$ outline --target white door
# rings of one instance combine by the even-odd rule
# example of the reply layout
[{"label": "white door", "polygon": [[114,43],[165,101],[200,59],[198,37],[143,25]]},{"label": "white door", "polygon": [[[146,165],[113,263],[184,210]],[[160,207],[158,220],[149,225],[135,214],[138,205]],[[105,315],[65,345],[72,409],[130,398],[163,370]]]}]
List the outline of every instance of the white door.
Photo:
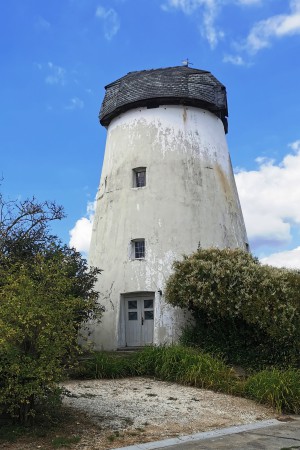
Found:
[{"label": "white door", "polygon": [[125,298],[125,328],[126,346],[141,346],[153,343],[154,312],[154,298],[131,297],[133,298]]}]

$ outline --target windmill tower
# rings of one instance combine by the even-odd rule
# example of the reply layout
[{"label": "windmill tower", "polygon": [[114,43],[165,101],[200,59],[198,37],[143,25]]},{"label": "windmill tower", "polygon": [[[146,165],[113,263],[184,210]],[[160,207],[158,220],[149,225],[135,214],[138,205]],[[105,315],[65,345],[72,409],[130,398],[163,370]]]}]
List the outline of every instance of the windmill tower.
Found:
[{"label": "windmill tower", "polygon": [[97,286],[106,309],[100,325],[90,325],[91,338],[97,349],[113,350],[118,348],[175,342],[180,334],[180,329],[186,318],[186,313],[167,304],[164,299],[165,282],[171,272],[173,261],[197,250],[197,247],[241,248],[248,249],[247,238],[225,137],[227,130],[227,106],[226,89],[210,72],[191,68],[186,65],[168,68],[132,72],[108,85],[100,113],[100,123],[107,128],[107,140],[91,241],[89,263],[103,270]]}]

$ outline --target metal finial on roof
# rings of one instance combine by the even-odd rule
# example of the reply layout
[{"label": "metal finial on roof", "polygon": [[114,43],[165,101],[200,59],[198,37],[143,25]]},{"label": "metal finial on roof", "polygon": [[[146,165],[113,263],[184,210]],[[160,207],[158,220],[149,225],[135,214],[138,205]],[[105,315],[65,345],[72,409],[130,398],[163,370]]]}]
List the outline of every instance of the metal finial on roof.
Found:
[{"label": "metal finial on roof", "polygon": [[189,67],[189,65],[193,65],[194,64],[190,62],[188,58],[185,58],[187,59],[182,61],[182,66],[187,67]]}]

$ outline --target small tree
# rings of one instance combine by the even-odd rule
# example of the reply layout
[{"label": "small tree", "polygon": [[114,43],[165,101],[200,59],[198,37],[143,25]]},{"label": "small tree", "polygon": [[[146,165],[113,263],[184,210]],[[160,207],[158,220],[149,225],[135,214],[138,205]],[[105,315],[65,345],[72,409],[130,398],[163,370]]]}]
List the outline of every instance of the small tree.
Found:
[{"label": "small tree", "polygon": [[185,256],[182,261],[174,262],[174,272],[169,279],[166,288],[166,298],[172,305],[191,309],[198,320],[197,326],[208,324],[222,331],[224,341],[228,342],[229,332],[246,332],[250,345],[256,340],[265,339],[269,342],[275,339],[278,353],[286,352],[286,348],[292,349],[296,358],[299,344],[300,314],[300,275],[298,271],[277,268],[261,265],[257,259],[250,254],[238,249],[212,249],[200,249],[190,256]]},{"label": "small tree", "polygon": [[98,303],[98,294],[93,288],[100,270],[93,268],[89,269],[86,262],[77,251],[61,244],[59,240],[50,234],[48,228],[50,221],[60,219],[64,216],[63,209],[52,203],[37,203],[34,199],[20,203],[16,202],[5,203],[1,196],[0,252],[0,411],[8,413],[22,423],[28,423],[34,415],[37,404],[57,388],[57,383],[66,373],[67,369],[74,364],[80,351],[78,344],[78,333],[82,323],[91,318],[99,321],[103,309]]}]

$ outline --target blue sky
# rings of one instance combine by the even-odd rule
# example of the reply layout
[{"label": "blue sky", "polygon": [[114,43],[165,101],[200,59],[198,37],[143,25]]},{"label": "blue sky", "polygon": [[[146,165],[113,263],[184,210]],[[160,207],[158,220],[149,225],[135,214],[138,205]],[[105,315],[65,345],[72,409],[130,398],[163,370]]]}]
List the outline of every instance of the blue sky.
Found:
[{"label": "blue sky", "polygon": [[9,199],[35,196],[40,200],[55,200],[66,208],[67,218],[53,228],[64,242],[72,242],[80,251],[86,251],[93,212],[92,206],[100,178],[106,132],[98,123],[98,114],[104,94],[104,86],[130,71],[180,65],[182,60],[188,57],[194,67],[211,71],[227,88],[229,108],[229,125],[228,142],[252,251],[267,263],[300,267],[300,51],[300,0],[37,0],[1,1],[1,119],[0,123],[2,190]]}]

